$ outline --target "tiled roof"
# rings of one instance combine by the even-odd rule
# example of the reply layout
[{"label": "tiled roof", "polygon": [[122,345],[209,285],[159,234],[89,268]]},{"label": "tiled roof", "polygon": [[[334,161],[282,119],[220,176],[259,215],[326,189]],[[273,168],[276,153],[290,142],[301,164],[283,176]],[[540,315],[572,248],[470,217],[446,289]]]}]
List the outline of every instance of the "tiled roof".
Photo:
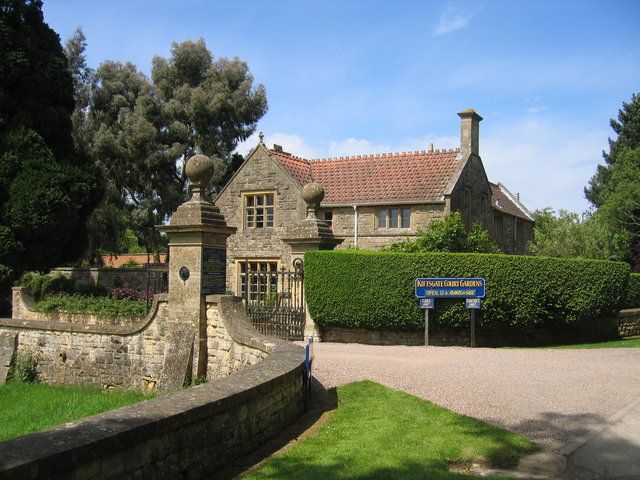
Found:
[{"label": "tiled roof", "polygon": [[515,198],[511,194],[501,183],[496,184],[489,181],[492,193],[491,198],[491,203],[493,208],[504,213],[520,218],[531,221],[533,220],[533,218],[523,205]]},{"label": "tiled roof", "polygon": [[458,148],[449,150],[421,151],[308,160],[277,150],[270,150],[271,154],[296,180],[302,186],[313,180],[320,182],[325,190],[323,205],[330,205],[428,201],[439,201],[445,193],[452,178],[461,164]]}]

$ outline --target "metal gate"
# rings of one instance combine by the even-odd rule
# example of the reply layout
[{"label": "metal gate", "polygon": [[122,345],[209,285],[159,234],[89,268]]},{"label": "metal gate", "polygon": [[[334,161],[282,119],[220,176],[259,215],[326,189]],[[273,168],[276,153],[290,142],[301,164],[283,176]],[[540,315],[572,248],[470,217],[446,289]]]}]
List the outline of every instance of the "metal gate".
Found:
[{"label": "metal gate", "polygon": [[277,269],[277,262],[271,261],[254,261],[246,260],[240,264],[240,280],[241,294],[244,299],[247,313],[254,327],[261,333],[288,340],[304,340],[305,309],[303,279],[303,263],[301,259],[296,259],[293,270],[288,271],[283,267]]}]

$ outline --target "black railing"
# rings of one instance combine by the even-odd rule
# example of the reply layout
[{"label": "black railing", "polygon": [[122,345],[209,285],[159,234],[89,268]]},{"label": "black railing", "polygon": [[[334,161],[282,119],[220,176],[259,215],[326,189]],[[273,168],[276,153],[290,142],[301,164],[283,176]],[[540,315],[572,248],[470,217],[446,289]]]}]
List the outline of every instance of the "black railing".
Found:
[{"label": "black railing", "polygon": [[146,293],[145,297],[146,299],[147,313],[150,309],[154,294],[167,293],[168,291],[168,275],[169,273],[168,264],[164,263],[160,263],[150,264],[145,264],[146,282],[145,289]]},{"label": "black railing", "polygon": [[304,298],[303,269],[301,261],[295,262],[293,270],[288,271],[283,267],[278,270],[276,262],[267,262],[247,260],[241,264],[240,281],[241,293],[245,303],[247,313],[256,329],[263,334],[275,336],[279,338],[291,340],[302,340],[306,313]]}]

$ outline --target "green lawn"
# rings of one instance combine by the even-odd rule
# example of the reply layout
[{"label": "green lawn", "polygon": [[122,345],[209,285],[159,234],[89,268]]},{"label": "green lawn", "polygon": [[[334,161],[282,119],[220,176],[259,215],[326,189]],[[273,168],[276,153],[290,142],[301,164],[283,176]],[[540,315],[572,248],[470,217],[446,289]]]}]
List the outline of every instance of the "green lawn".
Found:
[{"label": "green lawn", "polygon": [[606,348],[640,348],[640,337],[633,337],[631,338],[600,342],[592,343],[588,343],[568,345],[561,345],[557,346],[547,347],[545,348],[564,349],[583,349]]},{"label": "green lawn", "polygon": [[0,442],[5,440],[28,433],[46,429],[61,424],[110,410],[146,399],[150,397],[135,391],[108,391],[85,388],[56,386],[34,383],[25,383],[14,381],[0,387]]},{"label": "green lawn", "polygon": [[535,450],[536,446],[524,437],[455,413],[408,394],[390,389],[369,381],[364,381],[337,388],[338,407],[329,421],[316,435],[302,440],[284,454],[272,457],[261,467],[246,478],[255,479],[460,479],[473,477],[449,472],[449,465],[479,460],[492,465],[504,467],[514,466],[521,455]]}]

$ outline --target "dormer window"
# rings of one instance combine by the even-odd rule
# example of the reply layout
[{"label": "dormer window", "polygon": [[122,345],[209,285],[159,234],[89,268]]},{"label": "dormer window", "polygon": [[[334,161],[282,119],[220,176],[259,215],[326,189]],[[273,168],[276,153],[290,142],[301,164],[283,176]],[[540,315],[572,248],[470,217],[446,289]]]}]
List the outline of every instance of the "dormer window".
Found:
[{"label": "dormer window", "polygon": [[244,194],[244,214],[245,212],[244,224],[245,228],[271,228],[274,226],[275,208],[275,192],[261,192],[259,193],[248,193]]}]

